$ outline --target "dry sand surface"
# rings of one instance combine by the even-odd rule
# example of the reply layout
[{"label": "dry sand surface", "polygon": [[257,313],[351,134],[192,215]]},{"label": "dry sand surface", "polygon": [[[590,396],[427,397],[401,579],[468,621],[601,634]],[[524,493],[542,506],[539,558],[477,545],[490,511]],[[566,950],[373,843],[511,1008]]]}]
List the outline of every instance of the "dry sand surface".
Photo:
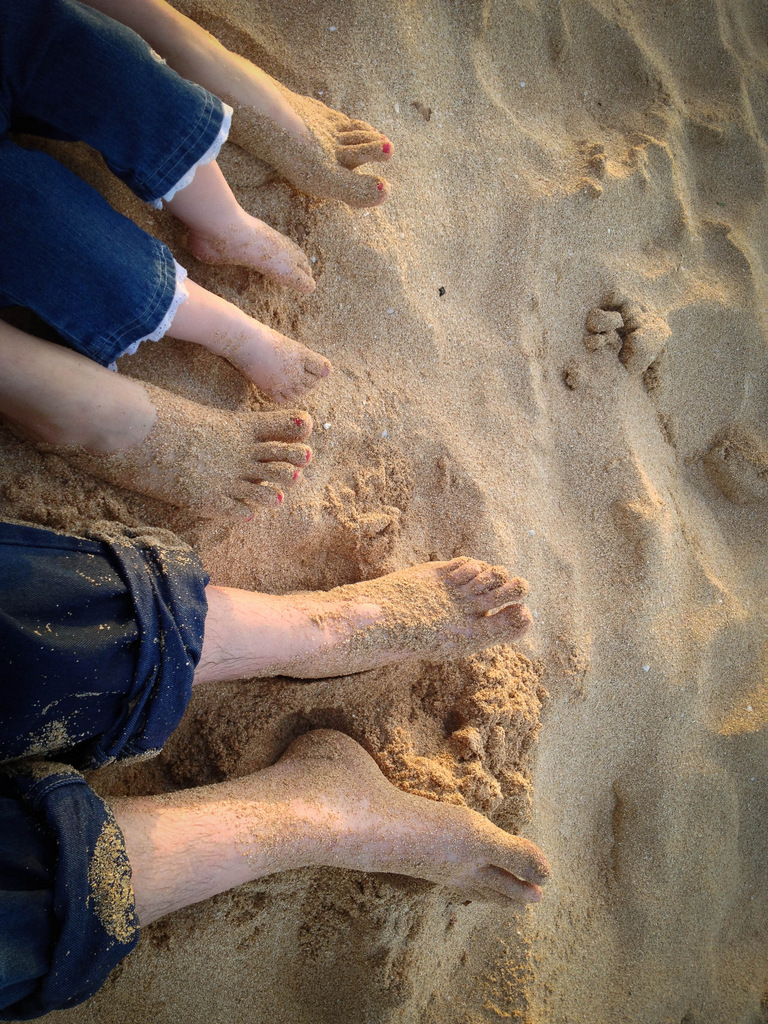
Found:
[{"label": "dry sand surface", "polygon": [[[314,726],[340,728],[364,744],[391,780],[407,790],[469,805],[542,845],[554,874],[540,905],[521,913],[462,902],[425,882],[325,870],[287,873],[211,900],[147,927],[139,946],[88,1005],[51,1018],[76,1024],[158,1022],[280,1024],[472,1024],[510,1020],[563,1024],[764,1024],[768,1019],[765,756],[768,715],[765,581],[768,496],[766,261],[768,254],[768,7],[760,0],[425,0],[419,2],[203,0],[182,7],[213,32],[294,89],[373,122],[397,144],[388,203],[365,213],[300,195],[232,144],[220,161],[242,203],[299,243],[314,263],[318,292],[301,299],[243,269],[205,267],[190,257],[177,224],[137,202],[83,147],[56,150],[115,203],[169,244],[192,278],[332,359],[336,370],[306,405],[316,421],[313,464],[282,507],[235,526],[200,520],[104,484],[2,433],[2,512],[60,528],[99,518],[171,527],[197,547],[215,583],[276,591],[333,587],[431,558],[474,554],[529,578],[536,625],[525,644],[446,664],[413,664],[323,683],[234,683],[197,694],[178,733],[158,760],[97,779],[103,792],[150,792],[237,776],[273,762],[292,737]],[[209,406],[239,411],[266,405],[229,365],[202,350],[167,340],[143,348],[120,368]]]}]

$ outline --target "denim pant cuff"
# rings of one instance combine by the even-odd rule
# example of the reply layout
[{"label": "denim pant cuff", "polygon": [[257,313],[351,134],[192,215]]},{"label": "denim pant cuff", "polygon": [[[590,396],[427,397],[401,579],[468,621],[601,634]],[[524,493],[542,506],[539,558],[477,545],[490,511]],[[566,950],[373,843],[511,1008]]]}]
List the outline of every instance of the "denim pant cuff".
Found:
[{"label": "denim pant cuff", "polygon": [[56,1009],[67,1009],[93,996],[113,969],[135,947],[139,934],[130,870],[123,837],[109,807],[90,789],[83,777],[70,766],[38,761],[5,766],[0,772],[0,816],[3,828],[16,826],[10,842],[4,843],[0,867],[0,918],[4,918],[0,938],[0,1021],[31,1020]]}]

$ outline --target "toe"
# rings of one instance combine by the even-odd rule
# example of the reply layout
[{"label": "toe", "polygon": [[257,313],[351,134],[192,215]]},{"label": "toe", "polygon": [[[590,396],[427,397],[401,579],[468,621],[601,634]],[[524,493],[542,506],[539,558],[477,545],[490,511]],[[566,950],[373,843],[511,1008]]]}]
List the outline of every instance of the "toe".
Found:
[{"label": "toe", "polygon": [[497,611],[491,609],[489,614],[482,621],[487,624],[494,636],[503,637],[509,640],[516,640],[531,628],[533,620],[529,610],[524,604],[514,603],[502,607]]},{"label": "toe", "polygon": [[489,590],[485,593],[477,596],[476,603],[478,610],[486,613],[491,612],[498,613],[503,608],[511,604],[520,603],[528,593],[529,589],[527,581],[517,577],[500,586]]},{"label": "toe", "polygon": [[253,418],[253,438],[254,442],[287,441],[294,441],[306,439],[310,436],[313,428],[313,422],[309,413],[299,409],[279,412],[265,411],[252,414]]},{"label": "toe", "polygon": [[[302,469],[286,462],[264,462],[254,469],[254,479],[260,483],[268,483],[283,489],[288,489],[299,483],[303,475]],[[249,477],[244,477],[245,482],[252,482]]]},{"label": "toe", "polygon": [[303,360],[303,365],[306,372],[311,375],[318,378],[324,378],[328,376],[332,368],[331,362],[318,354],[310,352]]},{"label": "toe", "polygon": [[508,573],[505,567],[497,565],[485,568],[472,579],[464,585],[464,590],[468,593],[476,596],[484,594],[497,589],[508,581]]},{"label": "toe", "polygon": [[[232,486],[229,498],[231,503],[237,503],[238,506],[252,510],[257,507],[279,507],[283,502],[282,491],[267,483],[253,482],[243,480]],[[249,515],[239,517],[247,520]]]},{"label": "toe", "polygon": [[304,468],[311,462],[312,456],[311,450],[305,443],[294,443],[268,442],[256,446],[253,453],[257,465],[254,468],[254,476],[259,479],[265,479],[260,475],[264,469],[262,464],[273,463],[287,463],[294,467]]},{"label": "toe", "polygon": [[489,568],[488,563],[467,557],[461,560],[457,567],[451,571],[450,575],[452,582],[462,586],[467,584],[485,570]]},{"label": "toe", "polygon": [[343,146],[338,150],[337,158],[342,165],[348,168],[353,169],[367,163],[377,161],[385,161],[389,159],[390,149],[384,147],[391,147],[391,142],[378,140],[373,142],[356,145]]}]

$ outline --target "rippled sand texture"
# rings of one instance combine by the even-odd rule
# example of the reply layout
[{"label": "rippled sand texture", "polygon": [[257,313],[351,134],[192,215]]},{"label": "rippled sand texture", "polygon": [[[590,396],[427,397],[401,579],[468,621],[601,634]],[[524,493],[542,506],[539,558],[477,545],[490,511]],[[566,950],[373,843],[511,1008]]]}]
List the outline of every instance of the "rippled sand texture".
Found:
[{"label": "rippled sand texture", "polygon": [[[283,507],[236,528],[202,522],[103,484],[2,434],[4,512],[61,526],[90,515],[171,526],[197,544],[215,582],[274,590],[335,586],[423,560],[465,554],[507,564],[530,580],[537,627],[519,654],[506,647],[446,666],[410,665],[334,682],[235,684],[196,697],[182,727],[158,762],[101,780],[104,790],[141,792],[239,775],[273,761],[293,736],[315,725],[343,729],[367,746],[390,778],[406,789],[469,804],[536,840],[550,855],[554,877],[540,906],[519,915],[462,903],[424,882],[323,871],[293,873],[246,887],[157,923],[97,998],[66,1016],[68,1022],[234,1021],[258,1024],[476,1024],[508,1019],[553,1024],[766,1024],[766,962],[766,538],[768,523],[766,258],[768,254],[768,8],[759,0],[504,0],[481,2],[195,0],[186,10],[288,85],[373,122],[397,143],[388,204],[368,213],[300,196],[230,145],[221,163],[244,205],[296,239],[313,260],[319,288],[312,298],[295,298],[242,269],[206,267],[193,261],[169,216],[144,209],[78,147],[66,159],[170,245],[193,278],[328,356],[337,368],[308,407],[318,425],[306,483]],[[142,348],[129,370],[205,404],[236,410],[260,405],[234,369],[199,350],[169,341]]]}]

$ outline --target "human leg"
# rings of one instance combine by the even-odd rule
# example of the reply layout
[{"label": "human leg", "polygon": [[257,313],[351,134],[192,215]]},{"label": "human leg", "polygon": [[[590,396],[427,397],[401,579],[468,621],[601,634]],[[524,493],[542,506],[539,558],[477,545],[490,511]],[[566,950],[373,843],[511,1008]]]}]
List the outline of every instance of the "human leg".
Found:
[{"label": "human leg", "polygon": [[194,684],[257,676],[285,675],[310,679],[355,673],[410,658],[436,659],[475,652],[489,646],[518,639],[530,625],[530,615],[522,603],[529,587],[522,578],[509,579],[506,569],[468,558],[458,558],[451,561],[421,564],[377,579],[318,592],[274,596],[211,586],[207,587],[208,613],[203,649]]},{"label": "human leg", "polygon": [[214,160],[229,131],[229,113],[218,98],[182,78],[155,57],[145,42],[128,28],[72,0],[6,0],[0,19],[0,55],[5,74],[0,97],[10,110],[10,127],[50,132],[84,140],[101,152],[110,168],[143,199],[158,206],[164,197],[172,211],[190,227],[191,249],[209,262],[237,263],[253,267],[268,277],[305,293],[315,290],[310,264],[297,245],[244,211],[239,205]]},{"label": "human leg", "polygon": [[4,1020],[34,1020],[50,1011],[72,1007],[93,995],[118,963],[131,951],[139,937],[128,863],[121,833],[108,806],[89,787],[82,776],[68,765],[36,760],[0,766],[0,1017]]},{"label": "human leg", "polygon": [[205,585],[209,580],[192,549],[166,531],[143,532],[104,523],[91,537],[75,537],[36,527],[0,522],[0,662],[4,667],[0,687],[0,761],[46,755],[86,770],[113,760],[158,751],[179,722],[189,700],[194,669],[199,659],[206,610]]},{"label": "human leg", "polygon": [[538,901],[550,870],[544,853],[530,841],[506,833],[472,810],[407,794],[390,785],[365,750],[347,736],[327,729],[301,735],[274,766],[234,781],[156,797],[116,799],[109,802],[126,841],[140,924],[144,925],[168,913],[254,879],[290,869],[319,866],[408,875],[437,883],[470,898],[521,904]]},{"label": "human leg", "polygon": [[[119,356],[135,349],[142,340],[157,340],[170,330],[177,337],[203,345],[231,360],[250,379],[278,401],[295,401],[331,369],[328,361],[247,316],[235,306],[191,283],[184,285],[185,272],[176,264],[168,248],[114,210],[99,194],[45,153],[25,150],[7,140],[0,140],[0,193],[5,201],[0,226],[0,253],[23,253],[23,258],[0,260],[0,305],[19,305],[32,309],[55,328],[78,351],[104,365],[111,365]],[[190,302],[184,302],[188,287]]]},{"label": "human leg", "polygon": [[274,167],[299,190],[324,198],[340,199],[355,207],[375,206],[385,201],[390,190],[386,181],[375,175],[354,173],[354,169],[367,162],[385,162],[393,156],[393,143],[366,122],[347,117],[314,99],[293,93],[247,60],[227,50],[209,34],[162,0],[87,0],[93,6],[135,29],[185,78],[198,83],[235,107],[231,139]]},{"label": "human leg", "polygon": [[299,483],[312,454],[305,441],[312,429],[311,416],[301,411],[235,413],[203,407],[157,387],[109,371],[82,356],[58,345],[26,335],[0,320],[0,417],[99,479],[178,506],[205,517],[247,519],[256,505],[281,505],[282,491]]}]

